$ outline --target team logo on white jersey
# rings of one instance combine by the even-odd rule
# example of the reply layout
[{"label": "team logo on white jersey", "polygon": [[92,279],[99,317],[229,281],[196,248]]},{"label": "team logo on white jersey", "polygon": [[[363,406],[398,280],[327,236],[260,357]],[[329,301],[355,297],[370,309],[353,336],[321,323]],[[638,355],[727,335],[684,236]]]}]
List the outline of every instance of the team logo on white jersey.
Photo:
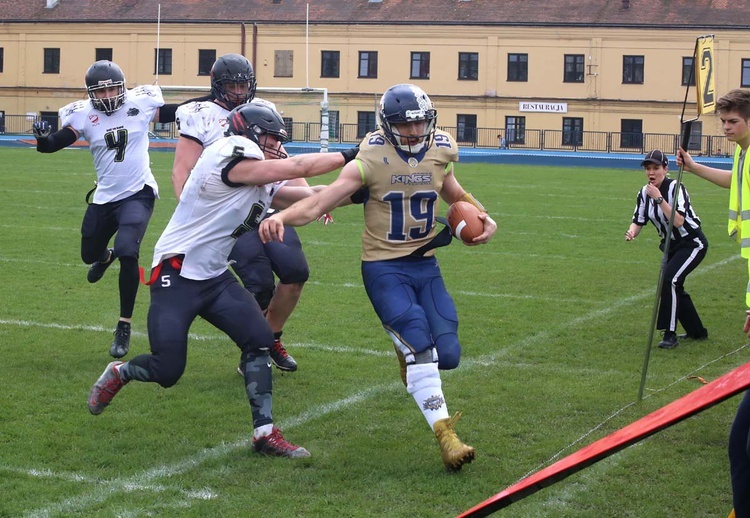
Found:
[{"label": "team logo on white jersey", "polygon": [[99,118],[97,114],[90,114],[88,118],[93,125],[98,125],[99,121]]}]

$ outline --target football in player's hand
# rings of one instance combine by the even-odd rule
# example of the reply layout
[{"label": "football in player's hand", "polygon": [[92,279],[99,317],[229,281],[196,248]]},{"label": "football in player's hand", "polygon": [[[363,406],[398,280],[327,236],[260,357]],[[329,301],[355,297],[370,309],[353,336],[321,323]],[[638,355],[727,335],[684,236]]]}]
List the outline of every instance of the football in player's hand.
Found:
[{"label": "football in player's hand", "polygon": [[453,235],[466,243],[471,243],[474,238],[482,234],[484,226],[483,221],[479,218],[480,210],[470,203],[463,201],[458,201],[450,205],[447,214],[447,219],[451,228]]}]

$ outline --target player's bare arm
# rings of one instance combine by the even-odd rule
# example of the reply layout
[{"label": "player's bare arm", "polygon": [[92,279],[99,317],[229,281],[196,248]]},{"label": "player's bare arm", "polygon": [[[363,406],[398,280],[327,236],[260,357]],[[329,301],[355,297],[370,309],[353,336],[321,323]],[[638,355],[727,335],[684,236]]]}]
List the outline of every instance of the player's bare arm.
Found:
[{"label": "player's bare arm", "polygon": [[483,232],[470,243],[466,243],[472,246],[481,244],[485,244],[490,240],[497,230],[497,224],[487,213],[484,207],[470,194],[465,191],[459,183],[453,173],[445,176],[440,194],[441,198],[449,204],[455,203],[457,201],[468,201],[479,208],[481,212],[478,217],[483,221],[484,225]]},{"label": "player's bare arm", "polygon": [[682,166],[684,170],[692,173],[719,186],[726,188],[730,188],[732,175],[731,171],[711,167],[695,162],[689,153],[680,147],[676,155],[676,162],[678,166]]},{"label": "player's bare arm", "polygon": [[288,183],[281,187],[275,195],[272,202],[271,207],[275,209],[284,209],[303,199],[313,195],[317,191],[313,188],[308,186],[292,185]]},{"label": "player's bare arm", "polygon": [[177,200],[179,201],[181,194],[190,172],[197,162],[203,150],[203,146],[197,141],[184,137],[179,137],[176,147],[171,179]]},{"label": "player's bare arm", "polygon": [[362,187],[362,181],[358,166],[354,163],[349,163],[342,170],[338,178],[327,187],[304,199],[294,204],[282,211],[262,221],[258,231],[263,242],[276,241],[283,241],[283,225],[296,226],[302,226],[316,219],[322,214],[329,212]]},{"label": "player's bare arm", "polygon": [[278,181],[317,176],[336,170],[345,164],[345,156],[341,153],[317,153],[313,154],[300,155],[281,160],[260,160],[246,159],[236,164],[228,173],[228,179],[233,182],[251,185],[263,185],[273,183]]}]

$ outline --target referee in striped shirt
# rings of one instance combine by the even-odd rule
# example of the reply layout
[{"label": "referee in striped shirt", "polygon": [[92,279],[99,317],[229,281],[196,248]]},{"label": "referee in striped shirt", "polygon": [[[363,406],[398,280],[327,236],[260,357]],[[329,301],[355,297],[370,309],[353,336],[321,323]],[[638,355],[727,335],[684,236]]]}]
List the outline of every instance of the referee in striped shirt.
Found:
[{"label": "referee in striped shirt", "polygon": [[679,197],[676,192],[676,180],[667,177],[669,161],[665,154],[658,149],[648,152],[641,164],[645,171],[648,182],[637,194],[635,209],[630,227],[625,233],[625,241],[632,241],[649,221],[655,226],[661,239],[660,250],[664,250],[669,221],[673,210],[676,206],[668,256],[661,293],[657,325],[657,329],[664,331],[663,340],[657,345],[661,348],[670,349],[678,347],[677,322],[681,324],[687,333],[680,337],[699,340],[708,338],[708,330],[704,327],[690,296],[684,289],[685,278],[701,263],[707,252],[708,242],[701,228],[701,223],[692,206],[689,195],[684,185],[680,185]]}]

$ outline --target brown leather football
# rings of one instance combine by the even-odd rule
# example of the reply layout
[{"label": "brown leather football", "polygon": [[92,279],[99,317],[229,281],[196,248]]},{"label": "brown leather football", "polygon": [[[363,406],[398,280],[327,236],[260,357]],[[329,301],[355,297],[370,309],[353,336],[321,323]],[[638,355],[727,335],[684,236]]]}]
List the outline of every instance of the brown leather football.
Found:
[{"label": "brown leather football", "polygon": [[447,213],[447,219],[451,228],[453,235],[464,242],[471,242],[476,237],[482,234],[484,225],[482,220],[478,217],[480,213],[479,209],[470,203],[463,201],[458,201],[450,206]]}]

